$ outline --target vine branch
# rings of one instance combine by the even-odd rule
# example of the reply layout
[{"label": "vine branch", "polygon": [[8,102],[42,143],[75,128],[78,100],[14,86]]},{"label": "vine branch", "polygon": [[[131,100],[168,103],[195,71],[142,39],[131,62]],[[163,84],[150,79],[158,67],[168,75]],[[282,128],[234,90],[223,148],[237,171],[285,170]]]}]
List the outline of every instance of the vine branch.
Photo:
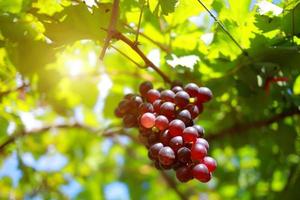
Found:
[{"label": "vine branch", "polygon": [[288,110],[286,110],[284,111],[271,117],[271,118],[260,120],[249,123],[236,124],[231,127],[227,128],[211,134],[206,137],[207,140],[214,140],[223,138],[229,136],[237,135],[240,133],[245,133],[250,130],[252,129],[256,129],[264,127],[276,122],[280,121],[287,117],[296,115],[300,115],[300,110],[297,108],[292,108]]},{"label": "vine branch", "polygon": [[162,77],[164,81],[170,84],[172,83],[172,82],[167,75],[162,72],[153,62],[149,60],[145,54],[141,51],[137,45],[128,38],[121,33],[117,31],[113,34],[112,35],[113,38],[118,39],[124,42],[125,43],[141,57],[147,66],[151,68],[155,71]]},{"label": "vine branch", "polygon": [[28,85],[30,84],[23,83],[25,84],[23,84],[20,86],[14,89],[9,90],[2,92],[0,92],[0,102],[1,100],[4,96],[10,95],[8,94],[21,90],[25,89],[30,86]]},{"label": "vine branch", "polygon": [[30,131],[22,130],[14,134],[8,138],[2,143],[0,145],[0,154],[4,151],[7,146],[13,143],[17,140],[23,137],[38,134],[42,134],[52,129],[61,129],[76,128],[80,129],[85,130],[97,136],[109,137],[113,137],[117,135],[123,135],[127,136],[133,140],[134,142],[138,142],[138,139],[132,135],[128,134],[123,128],[113,129],[102,130],[91,127],[84,125],[76,123],[74,124],[66,124],[50,125],[42,127],[38,129],[35,129]]},{"label": "vine branch", "polygon": [[214,20],[221,28],[229,37],[236,45],[242,52],[245,56],[249,56],[248,52],[242,48],[242,47],[237,41],[226,28],[224,24],[211,12],[201,0],[197,0],[204,8],[210,15]]},{"label": "vine branch", "polygon": [[104,57],[107,49],[112,38],[112,34],[115,31],[118,18],[119,8],[119,0],[114,0],[113,4],[111,17],[107,33],[107,36],[104,43],[103,48],[100,55],[100,59],[103,60]]}]

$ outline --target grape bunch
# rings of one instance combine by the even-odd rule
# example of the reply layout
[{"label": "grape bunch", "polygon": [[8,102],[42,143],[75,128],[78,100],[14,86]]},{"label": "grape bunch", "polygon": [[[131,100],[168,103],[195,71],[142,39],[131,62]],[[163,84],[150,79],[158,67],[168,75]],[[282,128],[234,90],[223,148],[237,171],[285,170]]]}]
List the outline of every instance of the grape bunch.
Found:
[{"label": "grape bunch", "polygon": [[140,85],[139,90],[141,95],[127,94],[116,109],[114,114],[118,117],[123,118],[123,123],[126,128],[137,127],[139,130],[139,139],[148,148],[148,156],[153,161],[156,168],[161,169],[174,169],[178,180],[182,182],[186,182],[194,178],[204,183],[211,179],[211,173],[216,169],[217,163],[212,157],[207,156],[209,145],[207,141],[203,138],[205,132],[203,127],[194,123],[194,121],[203,111],[203,104],[211,100],[213,96],[211,90],[206,87],[199,87],[194,83],[188,83],[185,87],[178,85],[174,86],[170,89],[154,89],[151,82],[144,82]]}]

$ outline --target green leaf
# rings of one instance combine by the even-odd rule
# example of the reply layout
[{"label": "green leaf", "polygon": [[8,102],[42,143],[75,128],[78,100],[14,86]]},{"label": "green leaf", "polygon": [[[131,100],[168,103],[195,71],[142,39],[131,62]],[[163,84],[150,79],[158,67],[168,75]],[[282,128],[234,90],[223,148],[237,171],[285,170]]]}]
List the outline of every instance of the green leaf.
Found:
[{"label": "green leaf", "polygon": [[111,10],[111,3],[102,4],[98,7],[93,7],[91,12],[88,8],[84,3],[81,3],[77,5],[72,5],[67,7],[61,12],[57,13],[53,15],[50,21],[42,15],[37,15],[44,25],[46,29],[45,35],[51,39],[55,45],[61,45],[74,42],[78,40],[82,40],[86,39],[95,40],[102,42],[106,35],[106,33],[103,29],[107,29],[110,20]]},{"label": "green leaf", "polygon": [[162,14],[167,15],[170,13],[174,12],[175,11],[175,7],[178,2],[178,0],[169,0],[167,1],[163,0],[159,0],[159,2],[162,12]]}]

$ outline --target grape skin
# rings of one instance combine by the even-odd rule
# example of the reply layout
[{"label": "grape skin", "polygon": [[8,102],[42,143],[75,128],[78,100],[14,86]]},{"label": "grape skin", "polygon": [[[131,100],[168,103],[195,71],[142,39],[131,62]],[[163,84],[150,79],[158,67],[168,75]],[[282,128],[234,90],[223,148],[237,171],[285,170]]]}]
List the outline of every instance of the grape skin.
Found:
[{"label": "grape skin", "polygon": [[141,121],[141,125],[146,128],[152,128],[154,126],[155,122],[155,115],[151,113],[147,112],[149,113],[144,113],[141,118],[140,121]]}]

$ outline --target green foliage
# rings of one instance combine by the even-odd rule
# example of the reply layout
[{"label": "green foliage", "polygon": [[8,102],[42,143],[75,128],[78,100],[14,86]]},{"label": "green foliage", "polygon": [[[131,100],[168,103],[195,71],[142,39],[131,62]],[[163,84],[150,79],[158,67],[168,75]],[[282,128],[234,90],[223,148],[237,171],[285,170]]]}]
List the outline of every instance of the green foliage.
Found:
[{"label": "green foliage", "polygon": [[[60,1],[44,0],[0,0],[0,146],[8,141],[8,145],[0,148],[0,198],[30,199],[39,197],[43,199],[108,199],[106,191],[108,185],[117,181],[126,184],[131,199],[180,199],[174,188],[170,187],[148,159],[146,149],[134,140],[137,136],[137,130],[123,130],[110,135],[105,131],[118,129],[123,124],[114,115],[114,110],[125,93],[138,91],[138,85],[145,80],[151,80],[156,87],[169,87],[156,72],[149,68],[140,68],[113,48],[109,47],[102,62],[98,59],[106,37],[112,11],[112,0],[99,1],[87,5],[81,0],[64,0]],[[171,80],[179,80],[185,83],[192,82],[210,87],[214,94],[214,100],[206,105],[205,110],[197,122],[205,127],[211,146],[210,153],[218,160],[218,168],[210,184],[202,184],[196,181],[177,183],[178,189],[190,199],[198,199],[202,195],[212,199],[293,199],[299,195],[300,174],[300,120],[299,116],[300,98],[300,0],[281,1],[277,6],[284,11],[276,15],[272,10],[262,15],[257,4],[252,7],[251,0],[209,0],[203,1],[208,8],[213,11],[236,41],[245,50],[244,54],[197,1],[181,0],[121,0],[116,29],[134,42],[141,9],[144,3],[138,46]],[[113,40],[109,43],[143,67],[144,63],[137,53],[121,41]],[[71,185],[77,191],[73,196],[61,188]],[[127,199],[124,194],[113,199]],[[45,165],[38,165],[43,159],[47,161]],[[17,162],[15,170],[10,160]],[[277,78],[284,78],[284,81],[273,81]],[[7,168],[13,170],[13,175],[7,172]],[[9,139],[18,138],[10,144]],[[59,169],[50,168],[60,164]],[[18,172],[22,174],[16,182]]]}]

